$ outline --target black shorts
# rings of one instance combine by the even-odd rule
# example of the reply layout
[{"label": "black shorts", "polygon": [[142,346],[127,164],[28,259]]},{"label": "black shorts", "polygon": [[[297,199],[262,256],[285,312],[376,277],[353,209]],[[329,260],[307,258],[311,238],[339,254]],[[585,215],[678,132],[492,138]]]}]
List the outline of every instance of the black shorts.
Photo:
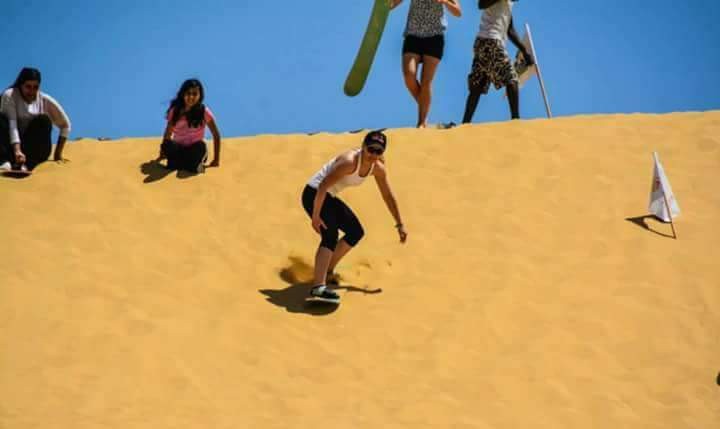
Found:
[{"label": "black shorts", "polygon": [[444,35],[439,35],[428,37],[419,37],[407,35],[404,40],[402,51],[403,54],[409,53],[419,55],[421,58],[427,55],[441,60],[444,52]]}]

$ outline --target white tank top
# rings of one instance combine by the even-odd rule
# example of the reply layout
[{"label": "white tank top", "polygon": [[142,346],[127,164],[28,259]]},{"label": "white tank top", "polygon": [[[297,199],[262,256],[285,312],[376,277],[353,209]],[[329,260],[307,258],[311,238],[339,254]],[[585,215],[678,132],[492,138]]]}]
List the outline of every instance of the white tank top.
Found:
[{"label": "white tank top", "polygon": [[502,0],[485,9],[482,14],[481,19],[480,29],[477,37],[484,39],[494,39],[499,40],[504,43],[507,37],[507,33],[512,15],[513,2],[510,0]]},{"label": "white tank top", "polygon": [[[372,175],[374,167],[374,163],[371,167],[367,175],[365,176],[360,176],[360,170],[362,163],[362,149],[355,149],[353,156],[359,153],[357,165],[352,174],[344,176],[328,189],[328,193],[334,196],[349,186],[357,186],[363,183],[366,178]],[[308,185],[315,189],[318,189],[322,181],[332,172],[338,157],[336,157],[328,162],[309,180]]]}]

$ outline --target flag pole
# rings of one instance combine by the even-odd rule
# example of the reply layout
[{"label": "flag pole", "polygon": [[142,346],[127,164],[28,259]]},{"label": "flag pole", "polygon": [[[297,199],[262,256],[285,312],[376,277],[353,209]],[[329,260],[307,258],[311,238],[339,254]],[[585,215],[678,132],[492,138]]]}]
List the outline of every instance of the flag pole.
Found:
[{"label": "flag pole", "polygon": [[535,58],[535,62],[536,72],[540,85],[541,91],[545,105],[546,110],[548,118],[552,118],[552,115],[544,84],[541,73],[540,68],[536,54],[532,37],[529,24],[527,22],[525,25],[527,36],[530,43],[530,48],[532,53]]},{"label": "flag pole", "polygon": [[677,238],[676,232],[674,226],[673,218],[668,200],[664,188],[662,189],[663,193],[663,198],[665,202],[665,206],[667,211],[668,216],[670,220],[672,230],[674,239],[678,239]]}]

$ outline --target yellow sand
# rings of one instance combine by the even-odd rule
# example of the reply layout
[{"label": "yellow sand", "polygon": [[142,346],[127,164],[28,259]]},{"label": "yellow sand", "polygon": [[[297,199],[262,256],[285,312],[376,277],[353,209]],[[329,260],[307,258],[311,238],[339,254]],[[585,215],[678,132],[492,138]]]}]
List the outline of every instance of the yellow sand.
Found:
[{"label": "yellow sand", "polygon": [[[222,167],[193,178],[173,175],[145,183],[162,171],[143,164],[157,154],[158,138],[102,142],[83,140],[67,147],[68,165],[44,164],[29,179],[0,178],[2,262],[0,266],[0,428],[487,428],[720,428],[720,230],[720,111],[661,115],[588,116],[467,126],[446,130],[389,130],[388,170],[410,237],[403,247],[373,181],[343,194],[365,226],[367,236],[339,267],[345,279],[339,308],[304,306],[317,237],[299,203],[305,181],[331,156],[360,142],[362,134],[270,135],[225,140]],[[625,220],[646,215],[651,181],[653,151],[658,151],[681,208],[675,241],[669,224]]]}]

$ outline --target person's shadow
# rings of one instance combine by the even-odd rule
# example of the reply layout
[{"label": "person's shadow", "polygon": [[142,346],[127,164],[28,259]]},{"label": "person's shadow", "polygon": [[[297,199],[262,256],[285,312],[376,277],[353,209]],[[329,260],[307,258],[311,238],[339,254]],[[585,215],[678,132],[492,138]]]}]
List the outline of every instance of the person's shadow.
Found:
[{"label": "person's shadow", "polygon": [[23,172],[9,171],[2,171],[2,176],[5,177],[13,179],[22,179],[27,178],[31,176],[31,174]]},{"label": "person's shadow", "polygon": [[[176,177],[179,179],[186,179],[192,177],[198,176],[198,173],[179,169],[179,170],[175,170],[169,169],[158,161],[156,159],[142,163],[140,166],[140,171],[147,176],[143,181],[145,183],[151,183],[162,179],[174,171],[176,171]],[[208,165],[204,165],[205,169],[216,168],[216,166]]]},{"label": "person's shadow", "polygon": [[164,166],[156,160],[153,160],[142,163],[140,166],[140,170],[142,174],[147,175],[143,181],[145,183],[151,183],[159,180],[169,175],[172,171]]},{"label": "person's shadow", "polygon": [[[313,267],[298,257],[290,257],[288,266],[278,272],[280,278],[290,285],[284,289],[263,289],[258,291],[265,296],[267,301],[277,306],[285,308],[288,313],[303,313],[317,316],[330,314],[337,310],[339,305],[330,303],[308,300],[310,290],[312,285]],[[347,292],[357,292],[367,294],[374,294],[381,293],[383,289],[368,289],[347,285],[327,286],[334,290],[343,290]]]}]

